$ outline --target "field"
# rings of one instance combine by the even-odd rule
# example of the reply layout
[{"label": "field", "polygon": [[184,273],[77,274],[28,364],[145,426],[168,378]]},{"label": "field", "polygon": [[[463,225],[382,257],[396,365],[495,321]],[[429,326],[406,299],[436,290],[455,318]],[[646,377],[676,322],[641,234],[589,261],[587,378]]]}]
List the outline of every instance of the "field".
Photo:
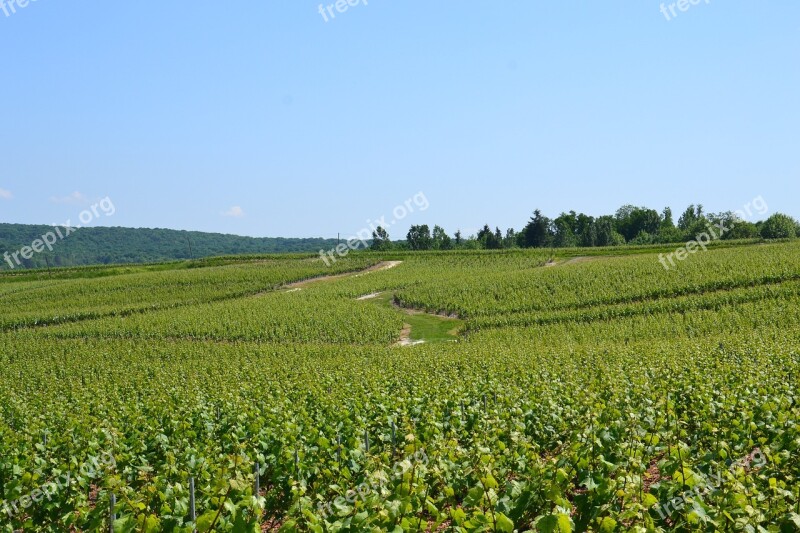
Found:
[{"label": "field", "polygon": [[545,531],[800,531],[800,243],[788,242],[710,248],[665,271],[653,249],[554,255],[548,251],[353,254],[329,267],[313,256],[244,257],[132,267],[108,267],[0,277],[0,531],[313,531]]}]

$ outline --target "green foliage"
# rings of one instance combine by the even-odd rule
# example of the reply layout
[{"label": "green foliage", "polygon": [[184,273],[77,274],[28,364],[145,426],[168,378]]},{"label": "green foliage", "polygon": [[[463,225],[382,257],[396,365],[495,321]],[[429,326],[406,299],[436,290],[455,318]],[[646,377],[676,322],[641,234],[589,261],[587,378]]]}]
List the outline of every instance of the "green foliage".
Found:
[{"label": "green foliage", "polygon": [[610,216],[605,216],[598,218],[595,224],[596,244],[598,246],[617,246],[624,245],[626,242],[624,236],[617,232],[614,218]]},{"label": "green foliage", "polygon": [[326,267],[318,257],[307,259],[266,259],[240,264],[235,263],[204,267],[202,262],[198,267],[160,271],[135,271],[131,273],[116,270],[110,275],[99,278],[55,280],[46,279],[35,282],[8,282],[0,284],[0,292],[6,305],[16,311],[0,315],[0,330],[74,322],[105,317],[114,317],[118,320],[128,317],[132,321],[145,312],[234,300],[234,305],[238,305],[238,298],[276,289],[285,283],[365,268],[377,261],[349,256]]},{"label": "green foliage", "polygon": [[731,230],[721,237],[726,240],[747,239],[755,239],[760,237],[760,232],[758,227],[755,223],[738,220],[737,221],[728,223]]},{"label": "green foliage", "polygon": [[694,206],[696,205],[690,205],[680,217],[678,223],[678,228],[684,231],[690,233],[696,229],[698,222],[701,226],[704,226],[706,222],[703,212],[703,205]]},{"label": "green foliage", "polygon": [[654,236],[650,234],[643,230],[642,230],[634,238],[630,240],[628,244],[635,245],[647,245],[652,244],[655,240]]},{"label": "green foliage", "polygon": [[494,250],[503,248],[503,237],[498,227],[494,233],[487,223],[477,235],[477,240],[483,249]]},{"label": "green foliage", "polygon": [[453,243],[451,238],[447,234],[443,228],[437,225],[433,228],[432,239],[432,248],[436,250],[449,250],[453,249]]},{"label": "green foliage", "polygon": [[776,213],[768,218],[761,227],[761,236],[766,239],[792,239],[798,236],[798,222],[786,215],[780,213]]},{"label": "green foliage", "polygon": [[374,251],[386,251],[392,248],[392,244],[388,232],[382,226],[378,226],[372,234],[372,242],[369,248]]},{"label": "green foliage", "polygon": [[[328,269],[316,258],[253,259],[235,264],[211,261],[195,268],[112,272],[97,278],[2,281],[5,329],[0,339],[0,510],[68,472],[70,484],[17,513],[0,513],[0,531],[94,531],[106,529],[111,495],[117,497],[115,531],[458,531],[796,531],[798,524],[800,458],[800,337],[800,242],[731,248],[715,247],[666,272],[653,253],[550,263],[550,253],[539,251],[406,253],[403,264],[386,271],[354,272],[376,262],[379,256],[346,257]],[[457,341],[393,347],[402,324],[395,309],[356,299],[379,291],[405,306],[461,316],[468,331]],[[290,289],[287,283],[328,273],[351,274]],[[197,522],[189,522],[189,478],[196,482]],[[53,323],[54,313],[63,308],[70,321]],[[257,462],[260,492],[254,491]]]},{"label": "green foliage", "polygon": [[[251,254],[309,252],[333,249],[337,243],[335,239],[307,238],[255,238],[209,233],[156,229],[108,227],[87,227],[73,231],[69,236],[55,244],[52,252],[46,249],[26,260],[19,257],[23,265],[14,268],[45,268],[97,264],[125,264],[197,258],[230,254]],[[50,226],[0,223],[0,258],[5,252],[14,253],[54,229]],[[0,270],[10,270],[8,263],[0,259]]]},{"label": "green foliage", "polygon": [[550,220],[546,217],[537,208],[533,216],[525,227],[522,232],[524,236],[524,244],[526,247],[539,248],[546,247],[551,244],[553,236],[552,224]]},{"label": "green foliage", "polygon": [[661,225],[661,220],[657,211],[651,209],[643,208],[627,205],[619,209],[615,215],[616,231],[622,235],[626,241],[631,241],[639,237],[643,234],[650,235],[657,233]]},{"label": "green foliage", "polygon": [[409,249],[415,251],[428,250],[432,249],[433,241],[428,225],[412,225],[407,235],[407,241]]},{"label": "green foliage", "polygon": [[555,235],[553,241],[553,246],[564,248],[575,247],[579,245],[578,223],[577,216],[573,211],[569,214],[563,213],[553,221]]},{"label": "green foliage", "polygon": [[664,243],[679,243],[688,241],[683,231],[673,226],[662,227],[654,240],[655,242]]}]

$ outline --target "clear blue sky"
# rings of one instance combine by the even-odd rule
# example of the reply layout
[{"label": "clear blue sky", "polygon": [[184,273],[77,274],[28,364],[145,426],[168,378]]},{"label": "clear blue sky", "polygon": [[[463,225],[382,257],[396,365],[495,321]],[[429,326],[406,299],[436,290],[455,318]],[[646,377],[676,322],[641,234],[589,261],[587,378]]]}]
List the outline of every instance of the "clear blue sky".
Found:
[{"label": "clear blue sky", "polygon": [[283,0],[133,2],[37,0],[7,16],[0,9],[0,78],[4,100],[0,112],[0,222],[52,223],[73,219],[93,200],[109,195],[117,209],[115,215],[94,221],[99,225],[188,229],[258,236],[329,236],[352,234],[422,190],[431,206],[390,228],[392,238],[402,238],[409,224],[427,223],[470,232],[483,224],[520,228],[537,206],[552,217],[569,208],[600,216],[629,203],[680,212],[690,203],[703,203],[709,211],[734,210],[762,195],[771,209],[800,217],[800,8],[798,1],[704,0],[667,21],[657,0],[452,2],[368,0],[325,22],[317,1]]}]

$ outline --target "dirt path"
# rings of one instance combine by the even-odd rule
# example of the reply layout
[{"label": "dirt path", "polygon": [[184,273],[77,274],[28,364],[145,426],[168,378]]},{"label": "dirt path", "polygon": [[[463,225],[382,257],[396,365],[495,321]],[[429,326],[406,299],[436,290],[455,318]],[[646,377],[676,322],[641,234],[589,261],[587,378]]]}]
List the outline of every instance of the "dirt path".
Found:
[{"label": "dirt path", "polygon": [[357,277],[374,272],[386,270],[393,268],[401,264],[403,261],[383,261],[366,269],[359,271],[327,276],[321,276],[289,284],[284,286],[284,289],[288,289],[292,290],[307,287],[313,284],[324,282],[328,282],[349,277]]},{"label": "dirt path", "polygon": [[455,319],[462,320],[457,313],[448,314],[439,312],[440,313],[433,313],[423,310],[412,308],[403,307],[399,305],[393,301],[392,306],[396,309],[409,315],[415,316],[419,315],[423,315],[441,318],[446,319]]},{"label": "dirt path", "polygon": [[563,265],[573,264],[578,263],[582,263],[592,261],[597,259],[596,257],[584,256],[580,256],[578,257],[574,257],[563,263]]},{"label": "dirt path", "polygon": [[379,292],[373,292],[375,293],[367,294],[356,299],[359,301],[361,301],[373,299],[378,297],[383,293]]},{"label": "dirt path", "polygon": [[393,345],[403,347],[409,346],[413,346],[425,343],[425,340],[412,340],[410,339],[412,327],[410,324],[405,324],[401,332],[400,339]]},{"label": "dirt path", "polygon": [[[428,342],[440,342],[444,340],[453,341],[457,339],[461,323],[456,316],[447,316],[440,314],[431,314],[424,311],[399,307],[395,304],[391,295],[384,292],[374,292],[357,298],[358,301],[377,300],[377,305],[384,305],[406,315],[408,322],[404,322],[399,339],[394,345],[403,347],[419,345]],[[360,271],[313,278],[285,285],[282,291],[286,293],[299,291],[318,283],[329,282],[341,279],[359,277],[375,272],[387,270],[402,264],[402,261],[384,261]],[[417,332],[420,328],[424,333],[426,339],[412,339],[412,327]]]},{"label": "dirt path", "polygon": [[373,272],[380,271],[388,270],[402,264],[403,261],[384,261],[380,263],[357,273],[352,277],[359,277]]},{"label": "dirt path", "polygon": [[548,267],[563,266],[571,264],[582,263],[595,260],[597,259],[597,257],[589,256],[577,256],[569,259],[565,261],[557,261],[552,259],[543,266]]}]

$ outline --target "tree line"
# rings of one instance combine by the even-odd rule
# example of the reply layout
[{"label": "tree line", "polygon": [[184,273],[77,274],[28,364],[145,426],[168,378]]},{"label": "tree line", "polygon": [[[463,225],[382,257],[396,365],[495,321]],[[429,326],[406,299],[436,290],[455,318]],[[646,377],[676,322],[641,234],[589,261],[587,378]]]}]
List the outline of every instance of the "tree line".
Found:
[{"label": "tree line", "polygon": [[[77,230],[55,246],[53,251],[43,251],[28,258],[20,257],[21,265],[14,264],[14,268],[40,268],[103,264],[121,264],[178,260],[225,255],[250,255],[257,254],[313,252],[322,249],[330,249],[338,244],[338,239],[308,238],[255,238],[202,232],[161,229],[106,227],[85,227]],[[11,266],[2,257],[4,253],[12,254],[52,230],[51,226],[0,223],[0,270],[10,270]]]},{"label": "tree line", "polygon": [[392,241],[385,228],[379,227],[372,233],[371,249],[381,251],[396,249],[421,250],[539,248],[551,247],[564,248],[683,243],[715,227],[724,228],[719,238],[724,240],[741,239],[788,239],[800,236],[800,223],[788,215],[777,213],[762,221],[752,222],[743,220],[737,212],[706,213],[702,205],[690,205],[675,222],[671,208],[666,208],[660,212],[644,207],[625,205],[614,214],[597,217],[571,211],[551,220],[537,208],[526,225],[518,231],[510,227],[503,232],[498,226],[493,230],[488,223],[476,234],[465,237],[459,229],[452,237],[440,226],[434,225],[432,231],[427,224],[411,226],[404,241]]}]

